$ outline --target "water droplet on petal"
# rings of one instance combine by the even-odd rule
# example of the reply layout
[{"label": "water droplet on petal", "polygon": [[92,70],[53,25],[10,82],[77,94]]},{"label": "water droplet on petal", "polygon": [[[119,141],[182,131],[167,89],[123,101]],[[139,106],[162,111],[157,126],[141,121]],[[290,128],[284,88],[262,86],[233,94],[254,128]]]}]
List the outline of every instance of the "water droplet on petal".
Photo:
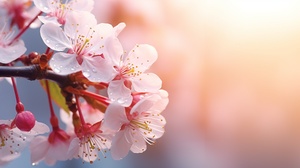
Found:
[{"label": "water droplet on petal", "polygon": [[125,100],[121,98],[120,98],[116,101],[120,104],[123,104],[127,101]]},{"label": "water droplet on petal", "polygon": [[92,75],[88,72],[86,70],[85,72],[84,70],[83,75],[88,78],[89,77]]},{"label": "water droplet on petal", "polygon": [[62,72],[61,71],[60,68],[54,68],[54,71],[58,73]]},{"label": "water droplet on petal", "polygon": [[93,73],[97,73],[97,71],[94,67],[92,70]]},{"label": "water droplet on petal", "polygon": [[46,43],[50,43],[50,40],[46,39],[45,41]]},{"label": "water droplet on petal", "polygon": [[32,166],[34,166],[38,165],[38,163],[32,163]]}]

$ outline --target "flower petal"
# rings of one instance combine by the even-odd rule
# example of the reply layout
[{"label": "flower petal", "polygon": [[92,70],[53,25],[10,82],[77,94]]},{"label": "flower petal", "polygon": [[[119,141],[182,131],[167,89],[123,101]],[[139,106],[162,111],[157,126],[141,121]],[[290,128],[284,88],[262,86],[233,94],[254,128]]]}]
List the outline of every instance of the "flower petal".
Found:
[{"label": "flower petal", "polygon": [[157,60],[158,55],[156,50],[153,46],[146,44],[140,44],[142,45],[137,45],[131,50],[126,58],[124,58],[124,64],[127,65],[134,65],[135,71],[138,72],[143,72],[148,69],[149,69],[152,64]]},{"label": "flower petal", "polygon": [[49,13],[51,10],[49,7],[48,2],[50,1],[46,0],[33,0],[35,6],[40,10],[45,13]]},{"label": "flower petal", "polygon": [[113,66],[119,66],[120,62],[122,61],[121,59],[124,53],[123,47],[122,46],[120,42],[117,37],[114,37],[112,36],[107,39],[105,44],[106,48],[106,49],[108,53],[106,56],[104,53],[104,57],[112,60]]},{"label": "flower petal", "polygon": [[70,54],[66,53],[60,52],[59,53],[55,53],[49,63],[51,68],[57,73],[63,75],[65,75],[80,71],[81,69],[80,65],[79,65],[75,54]]},{"label": "flower petal", "polygon": [[49,148],[48,138],[44,136],[37,136],[32,140],[30,145],[31,157],[31,163],[36,163],[42,160],[45,156]]},{"label": "flower petal", "polygon": [[86,56],[86,58],[85,56],[81,65],[83,74],[86,78],[93,82],[109,82],[115,77],[116,73],[115,69],[111,66],[110,62],[103,58],[99,56],[94,57],[90,57]]},{"label": "flower petal", "polygon": [[6,64],[11,62],[15,60],[21,56],[21,55],[25,53],[26,49],[22,40],[18,40],[9,46],[5,47],[0,47],[0,62]]},{"label": "flower petal", "polygon": [[104,126],[116,131],[118,131],[121,127],[124,124],[129,123],[129,122],[126,116],[124,107],[116,103],[111,103],[107,108],[106,112],[104,116],[104,120],[103,124]]},{"label": "flower petal", "polygon": [[36,121],[34,127],[31,129],[30,134],[32,135],[43,134],[49,132],[50,130],[49,128],[46,124]]},{"label": "flower petal", "polygon": [[133,106],[130,112],[131,115],[133,113],[136,112],[140,113],[145,112],[150,110],[148,109],[151,109],[156,102],[161,99],[159,95],[155,94],[154,94],[152,95],[151,95],[142,99]]},{"label": "flower petal", "polygon": [[[86,36],[90,30],[90,28],[95,26],[97,23],[97,21],[94,15],[89,12],[85,11],[69,11],[66,17],[66,22],[64,26],[64,31],[66,35],[72,39],[77,39],[77,38],[79,35]],[[82,19],[83,18],[85,19]]]},{"label": "flower petal", "polygon": [[67,157],[70,158],[78,158],[79,148],[80,141],[79,138],[75,137],[77,138],[74,138],[71,142],[67,153]]},{"label": "flower petal", "polygon": [[58,26],[62,25],[58,22],[56,17],[46,16],[38,16],[39,20],[43,23],[45,23],[43,24],[52,23]]},{"label": "flower petal", "polygon": [[132,98],[131,91],[131,90],[124,85],[124,80],[114,80],[109,83],[108,90],[107,90],[109,98],[111,101],[115,101],[125,107],[128,107],[132,102],[133,96]]},{"label": "flower petal", "polygon": [[74,1],[70,1],[70,6],[72,10],[76,10],[85,11],[91,12],[94,7],[94,1],[92,0],[78,0]]},{"label": "flower petal", "polygon": [[131,134],[133,135],[132,138],[133,138],[132,141],[133,143],[130,149],[133,153],[140,153],[144,152],[147,148],[147,146],[143,136],[141,133],[134,133],[136,134]]},{"label": "flower petal", "polygon": [[52,49],[56,51],[62,51],[66,48],[72,48],[71,43],[60,27],[53,23],[48,23],[43,25],[42,24],[40,31],[41,36],[45,44]]},{"label": "flower petal", "polygon": [[137,91],[138,92],[157,92],[162,86],[162,82],[161,80],[156,74],[152,73],[143,73],[138,76],[131,78],[133,90]]},{"label": "flower petal", "polygon": [[119,131],[115,136],[112,141],[111,154],[113,159],[118,160],[119,160],[125,157],[128,153],[132,145],[131,137],[129,136],[128,129],[124,129],[126,130]]}]

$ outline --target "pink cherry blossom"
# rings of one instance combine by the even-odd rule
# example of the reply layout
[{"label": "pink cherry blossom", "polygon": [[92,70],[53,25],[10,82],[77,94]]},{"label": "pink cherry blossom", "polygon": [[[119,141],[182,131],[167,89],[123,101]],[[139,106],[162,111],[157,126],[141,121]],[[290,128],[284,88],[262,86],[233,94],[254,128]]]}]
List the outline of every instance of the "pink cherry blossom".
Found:
[{"label": "pink cherry blossom", "polygon": [[[11,19],[11,22],[10,27],[14,26],[12,25],[17,25],[19,29],[21,29],[25,27],[40,11],[34,6],[31,6],[32,2],[32,0],[1,0],[0,3],[0,8],[6,12],[7,17]],[[39,21],[35,21],[34,23],[29,26],[32,28],[36,28],[41,25]]]},{"label": "pink cherry blossom", "polygon": [[16,158],[19,157],[20,153],[34,137],[35,136],[39,134],[43,134],[47,132],[49,132],[49,127],[46,125],[42,123],[38,122],[36,122],[34,127],[32,128],[30,132],[23,132],[13,125],[12,121],[6,120],[0,120],[0,138],[1,142],[0,147],[0,165],[3,165]]},{"label": "pink cherry blossom", "polygon": [[111,129],[118,131],[112,141],[111,152],[113,159],[120,159],[126,156],[130,150],[135,153],[140,153],[144,152],[147,148],[146,143],[150,144],[154,143],[156,139],[160,138],[164,133],[164,127],[166,123],[165,118],[160,114],[166,107],[168,103],[168,95],[166,91],[161,91],[157,94],[151,94],[141,98],[134,106],[129,108],[125,108],[117,103],[113,103],[109,105],[106,111],[104,120],[104,124]]},{"label": "pink cherry blossom", "polygon": [[[89,162],[91,163],[99,158],[98,153],[100,152],[105,156],[106,150],[110,148],[113,132],[108,129],[102,125],[102,121],[104,114],[100,111],[91,107],[87,102],[81,102],[80,107],[82,112],[86,123],[82,125],[71,142],[68,152],[68,158],[82,158],[85,162]],[[74,130],[74,126],[72,124],[72,119],[71,115],[69,115],[64,111],[62,109],[60,115],[63,122],[67,124],[67,130]]]},{"label": "pink cherry blossom", "polygon": [[46,13],[46,16],[39,16],[39,19],[44,23],[52,22],[53,23],[58,25],[62,25],[65,24],[66,20],[66,15],[71,11],[86,11],[90,12],[93,8],[94,4],[94,0],[76,0],[66,1],[68,2],[64,3],[63,4],[61,0],[33,0],[33,1],[37,8]]},{"label": "pink cherry blossom", "polygon": [[70,159],[67,154],[69,148],[70,142],[70,136],[67,134],[62,130],[58,129],[59,130],[53,130],[53,132],[48,136],[50,137],[42,136],[38,136],[33,139],[31,145],[30,144],[31,157],[31,161],[33,165],[36,164],[41,161],[44,160],[46,164],[50,165],[54,165],[57,161],[64,161]]},{"label": "pink cherry blossom", "polygon": [[115,36],[125,27],[125,23],[118,24],[115,28],[108,24],[103,23],[97,24],[95,17],[91,13],[87,12],[72,12],[72,14],[68,15],[66,23],[63,30],[55,24],[49,23],[46,24],[41,27],[41,36],[46,45],[52,49],[56,51],[61,51],[68,49],[67,53],[63,52],[55,53],[50,61],[50,65],[53,70],[57,73],[62,74],[68,74],[80,71],[82,71],[84,76],[88,79],[93,82],[107,82],[111,80],[111,76],[110,74],[115,72],[109,67],[108,61],[104,58],[106,54],[104,49],[105,47],[104,43],[107,37],[111,36]]},{"label": "pink cherry blossom", "polygon": [[11,44],[10,44],[14,37],[14,33],[13,31],[9,29],[6,22],[2,21],[0,21],[0,63],[2,63],[6,64],[11,62],[15,60],[23,54],[25,53],[26,49],[22,40],[16,40]]},{"label": "pink cherry blossom", "polygon": [[110,38],[107,40],[108,46],[108,51],[111,61],[111,67],[117,72],[113,74],[115,79],[108,85],[108,92],[109,98],[114,100],[118,100],[122,102],[124,106],[130,106],[132,98],[130,89],[137,92],[157,92],[161,88],[162,82],[160,78],[156,74],[152,73],[144,73],[156,61],[157,57],[157,52],[154,47],[149,45],[145,44],[136,45],[127,55],[125,55],[121,44],[117,38]]},{"label": "pink cherry blossom", "polygon": [[104,157],[106,157],[105,155],[106,151],[110,148],[111,142],[112,134],[104,129],[102,129],[102,122],[98,122],[94,124],[93,125],[88,123],[83,125],[80,130],[78,134],[77,132],[77,137],[73,139],[71,143],[69,148],[68,155],[70,157],[79,158],[79,157],[83,159],[86,162],[93,163],[96,159],[101,160],[98,156],[98,152],[101,152]]}]

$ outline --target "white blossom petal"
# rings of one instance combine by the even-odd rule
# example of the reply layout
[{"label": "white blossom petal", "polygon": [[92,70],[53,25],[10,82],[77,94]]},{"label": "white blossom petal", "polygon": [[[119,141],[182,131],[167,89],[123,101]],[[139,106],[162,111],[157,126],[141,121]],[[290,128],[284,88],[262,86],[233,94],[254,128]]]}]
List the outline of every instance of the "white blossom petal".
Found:
[{"label": "white blossom petal", "polygon": [[118,131],[124,123],[129,123],[129,122],[125,113],[125,108],[117,103],[112,103],[107,107],[106,112],[104,116],[104,120],[103,124],[104,126],[116,131]]},{"label": "white blossom petal", "polygon": [[58,22],[56,17],[44,16],[38,16],[39,20],[43,23],[45,24],[48,23],[52,23],[57,26],[58,26],[62,25]]},{"label": "white blossom petal", "polygon": [[142,73],[148,69],[149,69],[152,64],[157,60],[158,55],[156,50],[153,46],[146,44],[139,44],[141,45],[136,45],[128,54],[126,58],[124,58],[124,65],[134,65],[134,68],[136,72],[140,72]]},{"label": "white blossom petal", "polygon": [[84,57],[83,61],[81,65],[83,74],[86,78],[93,82],[110,82],[115,76],[116,72],[112,67],[108,61],[99,56],[93,57],[86,57],[88,56]]},{"label": "white blossom petal", "polygon": [[124,85],[124,80],[114,80],[109,83],[108,90],[107,90],[109,98],[111,101],[115,101],[121,105],[125,107],[128,107],[132,102],[133,98],[131,94],[131,90]]},{"label": "white blossom petal", "polygon": [[49,8],[48,1],[48,0],[33,0],[35,6],[40,10],[45,13],[48,13],[52,10]]},{"label": "white blossom petal", "polygon": [[[108,59],[112,59],[111,60],[113,64],[114,65],[119,66],[121,65],[119,65],[121,61],[124,61],[121,59],[123,54],[124,54],[124,51],[122,45],[118,39],[119,38],[115,37],[111,36],[111,37],[107,39],[105,44],[107,52],[108,52]],[[104,54],[105,58],[107,58],[106,54],[105,56]]]},{"label": "white blossom petal", "polygon": [[67,153],[67,157],[70,158],[79,158],[78,154],[79,152],[79,146],[80,142],[79,138],[75,137],[77,138],[74,138],[71,142]]},{"label": "white blossom petal", "polygon": [[52,49],[56,51],[62,51],[67,48],[72,48],[72,44],[69,40],[67,36],[65,35],[63,31],[60,27],[53,23],[48,23],[43,25],[42,24],[40,31],[41,36],[45,44]]},{"label": "white blossom petal", "polygon": [[30,145],[31,157],[31,163],[36,163],[42,160],[45,156],[47,152],[49,147],[48,138],[44,136],[36,136],[32,141]]},{"label": "white blossom petal", "polygon": [[125,157],[128,153],[132,145],[132,142],[130,134],[128,129],[126,129],[118,132],[115,136],[112,141],[111,154],[113,159],[118,160],[119,160]]},{"label": "white blossom petal", "polygon": [[140,153],[144,152],[147,148],[147,145],[145,140],[144,139],[143,135],[140,133],[135,133],[134,135],[133,133],[132,139],[133,137],[132,141],[133,143],[130,149],[133,153]]},{"label": "white blossom petal", "polygon": [[10,45],[5,47],[1,47],[0,45],[0,62],[6,64],[11,62],[15,60],[21,56],[21,55],[25,53],[26,49],[22,40],[19,40]]},{"label": "white blossom petal", "polygon": [[97,24],[97,21],[94,15],[89,12],[83,11],[69,11],[66,17],[66,22],[64,26],[64,33],[69,37],[72,39],[76,39],[76,36],[81,35],[85,36],[89,30]]},{"label": "white blossom petal", "polygon": [[162,81],[156,74],[152,73],[143,73],[138,76],[131,78],[133,90],[139,92],[157,92],[162,86]]},{"label": "white blossom petal", "polygon": [[71,54],[60,52],[59,53],[55,53],[52,57],[49,63],[51,68],[57,73],[60,74],[65,75],[77,72],[81,70],[81,68],[77,61],[76,56],[75,54]]},{"label": "white blossom petal", "polygon": [[75,0],[69,2],[70,4],[70,8],[71,6],[72,10],[76,10],[85,11],[91,12],[94,7],[94,0],[78,0],[74,1]]}]

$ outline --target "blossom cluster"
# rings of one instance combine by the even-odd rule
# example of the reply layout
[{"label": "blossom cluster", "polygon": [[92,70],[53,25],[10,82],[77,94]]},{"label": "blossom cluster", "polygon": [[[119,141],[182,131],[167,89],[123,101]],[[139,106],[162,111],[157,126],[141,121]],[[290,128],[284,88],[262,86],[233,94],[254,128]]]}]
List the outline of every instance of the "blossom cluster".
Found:
[{"label": "blossom cluster", "polygon": [[[34,165],[42,161],[49,165],[53,165],[58,161],[80,158],[85,162],[93,163],[95,160],[99,160],[101,154],[105,158],[109,150],[113,159],[123,159],[130,151],[134,153],[143,153],[147,148],[147,144],[151,145],[164,134],[165,119],[161,114],[165,109],[168,103],[168,92],[162,89],[162,81],[157,75],[147,71],[157,59],[158,53],[153,46],[146,44],[137,44],[128,52],[124,51],[118,36],[126,26],[124,22],[114,26],[108,23],[98,23],[95,17],[91,12],[94,6],[94,0],[71,0],[64,2],[60,0],[1,0],[0,5],[2,14],[6,20],[2,18],[0,28],[0,65],[9,68],[15,65],[17,61],[23,62],[25,66],[37,65],[42,74],[53,73],[62,77],[67,76],[70,83],[69,85],[58,85],[53,83],[49,86],[48,80],[41,82],[46,89],[48,94],[51,114],[50,121],[51,129],[44,123],[36,121],[32,112],[27,111],[17,96],[16,117],[11,120],[0,120],[0,166],[18,157],[23,149],[28,145],[31,152],[31,161]],[[26,49],[25,44],[20,38],[23,32],[31,27],[39,29],[40,35],[47,49],[44,54],[33,54],[25,55]],[[52,97],[51,92],[54,86],[62,90],[58,94],[65,99],[63,103]],[[51,100],[52,98],[61,109],[58,118],[53,111]],[[67,125],[65,129],[60,128],[59,119]],[[15,83],[12,75],[11,81],[16,93]]]}]

